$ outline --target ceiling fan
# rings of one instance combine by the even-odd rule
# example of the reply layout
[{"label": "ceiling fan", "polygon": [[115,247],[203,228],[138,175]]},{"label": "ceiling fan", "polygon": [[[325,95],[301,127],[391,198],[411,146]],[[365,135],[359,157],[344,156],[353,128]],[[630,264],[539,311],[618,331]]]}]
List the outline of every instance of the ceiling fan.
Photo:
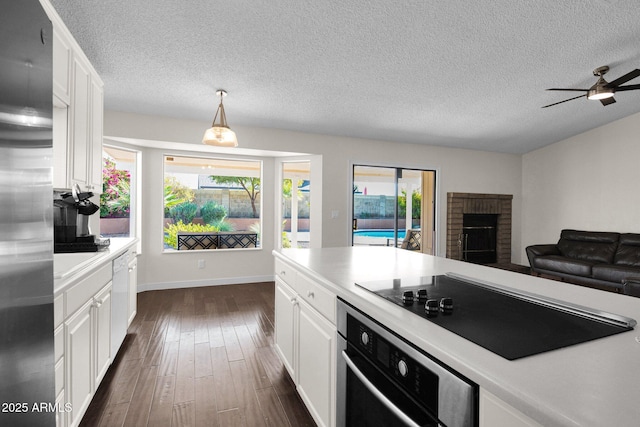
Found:
[{"label": "ceiling fan", "polygon": [[593,86],[588,89],[558,88],[551,88],[546,90],[553,91],[569,91],[586,92],[585,94],[541,107],[546,108],[579,98],[586,97],[590,100],[600,100],[604,107],[616,102],[613,97],[616,91],[621,91],[636,90],[640,89],[640,84],[624,86],[619,86],[629,81],[640,76],[640,69],[636,69],[626,74],[611,82],[607,82],[603,77],[609,70],[608,66],[597,67],[593,72],[594,76],[598,76],[598,80]]}]

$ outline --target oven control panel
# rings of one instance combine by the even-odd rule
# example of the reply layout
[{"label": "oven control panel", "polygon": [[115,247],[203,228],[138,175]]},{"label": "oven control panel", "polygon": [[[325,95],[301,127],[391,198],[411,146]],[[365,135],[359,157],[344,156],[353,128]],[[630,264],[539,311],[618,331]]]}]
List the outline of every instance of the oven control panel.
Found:
[{"label": "oven control panel", "polygon": [[411,396],[433,410],[437,411],[438,392],[439,380],[438,376],[417,362],[398,348],[355,319],[349,317],[347,324],[349,330],[348,337],[358,337],[348,341],[367,357],[371,361],[389,378],[398,384]]}]

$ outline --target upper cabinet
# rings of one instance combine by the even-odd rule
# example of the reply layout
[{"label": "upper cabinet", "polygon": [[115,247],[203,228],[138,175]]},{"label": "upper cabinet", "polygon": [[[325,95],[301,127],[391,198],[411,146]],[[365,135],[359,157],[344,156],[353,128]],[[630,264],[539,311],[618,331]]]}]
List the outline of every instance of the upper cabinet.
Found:
[{"label": "upper cabinet", "polygon": [[67,32],[62,30],[58,27],[54,26],[53,31],[53,91],[55,96],[68,105],[70,102],[70,67],[72,55],[71,44],[67,37]]},{"label": "upper cabinet", "polygon": [[40,0],[53,24],[53,102],[54,106],[53,125],[53,156],[54,160],[53,185],[55,189],[68,189],[77,184],[82,188],[98,194],[102,192],[102,166],[103,112],[103,82],[48,0]]}]

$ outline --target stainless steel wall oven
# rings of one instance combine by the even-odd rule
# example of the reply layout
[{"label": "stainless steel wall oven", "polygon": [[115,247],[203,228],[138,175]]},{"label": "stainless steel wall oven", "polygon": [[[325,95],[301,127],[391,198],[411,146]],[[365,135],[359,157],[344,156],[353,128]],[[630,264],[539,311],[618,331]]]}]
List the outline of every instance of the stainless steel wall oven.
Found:
[{"label": "stainless steel wall oven", "polygon": [[428,426],[473,427],[478,425],[478,386],[409,343],[368,316],[342,300],[338,298],[338,345],[337,416],[338,426]]}]

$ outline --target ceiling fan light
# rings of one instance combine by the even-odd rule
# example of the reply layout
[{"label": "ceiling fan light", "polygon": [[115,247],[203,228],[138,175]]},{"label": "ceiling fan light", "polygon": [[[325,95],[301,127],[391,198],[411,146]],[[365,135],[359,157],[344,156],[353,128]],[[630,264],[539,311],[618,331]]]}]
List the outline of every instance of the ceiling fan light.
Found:
[{"label": "ceiling fan light", "polygon": [[597,87],[589,90],[587,97],[590,100],[600,100],[610,98],[614,96],[614,91],[609,88]]},{"label": "ceiling fan light", "polygon": [[[226,116],[223,104],[222,99],[227,93],[223,90],[219,90],[215,93],[220,97],[220,103],[213,120],[212,127],[206,130],[203,138],[202,143],[208,145],[226,147],[237,147],[238,145],[236,134],[227,126]],[[215,121],[219,118],[218,122]]]}]

